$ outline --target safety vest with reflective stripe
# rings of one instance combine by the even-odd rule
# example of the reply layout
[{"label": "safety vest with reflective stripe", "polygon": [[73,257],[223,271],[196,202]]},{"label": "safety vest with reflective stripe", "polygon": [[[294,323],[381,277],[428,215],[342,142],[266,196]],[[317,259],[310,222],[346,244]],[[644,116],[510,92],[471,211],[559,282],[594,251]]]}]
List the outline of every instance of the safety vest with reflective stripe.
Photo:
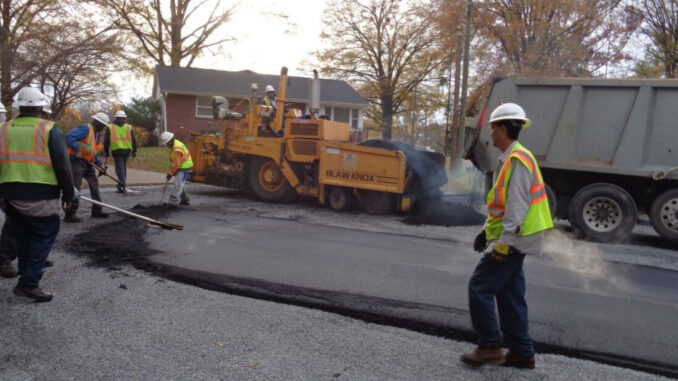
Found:
[{"label": "safety vest with reflective stripe", "polygon": [[532,154],[524,147],[517,141],[501,168],[496,181],[487,196],[488,219],[486,225],[486,239],[491,240],[498,239],[503,231],[503,221],[509,182],[512,172],[512,159],[525,166],[531,174],[530,201],[530,208],[520,228],[520,236],[527,236],[553,227],[553,225],[544,182],[536,160]]},{"label": "safety vest with reflective stripe", "polygon": [[174,144],[172,149],[170,152],[170,161],[174,164],[174,158],[175,152],[179,152],[182,156],[182,161],[180,169],[189,169],[193,167],[192,159],[189,151],[185,145],[181,142],[174,138]]},{"label": "safety vest with reflective stripe", "polygon": [[[81,151],[82,159],[88,162],[93,162],[98,152],[102,149],[102,145],[101,141],[97,142],[95,129],[90,123],[88,126],[89,130],[88,135],[83,139],[78,142]],[[75,155],[75,151],[69,147],[68,152],[71,155]]]},{"label": "safety vest with reflective stripe", "polygon": [[277,109],[277,101],[274,99],[272,99],[267,96],[266,95],[263,99],[263,104],[267,106],[274,107],[272,108]]},{"label": "safety vest with reflective stripe", "polygon": [[109,124],[110,138],[110,150],[113,151],[117,150],[124,149],[132,150],[132,126],[126,123],[121,126],[114,124]]},{"label": "safety vest with reflective stripe", "polygon": [[0,127],[0,183],[9,183],[14,182],[59,185],[53,168],[48,145],[50,131],[54,126],[53,122],[35,117],[23,117],[3,123]]}]

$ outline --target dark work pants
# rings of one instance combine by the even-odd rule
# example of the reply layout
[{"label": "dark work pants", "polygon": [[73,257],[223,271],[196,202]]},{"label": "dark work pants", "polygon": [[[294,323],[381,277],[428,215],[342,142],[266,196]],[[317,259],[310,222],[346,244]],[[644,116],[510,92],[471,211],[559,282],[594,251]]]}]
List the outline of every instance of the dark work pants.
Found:
[{"label": "dark work pants", "polygon": [[[87,183],[90,190],[91,198],[98,201],[101,201],[98,185],[98,181],[93,166],[86,164],[81,160],[75,160],[71,159],[71,165],[74,184],[76,189],[80,190],[83,178]],[[74,200],[74,210],[68,214],[75,215],[79,206],[79,199]],[[104,208],[103,207],[92,204],[92,211],[101,210]]]},{"label": "dark work pants", "polygon": [[6,219],[0,232],[0,264],[4,264],[12,262],[17,257],[15,244],[13,234],[8,224]]},{"label": "dark work pants", "polygon": [[[113,156],[115,167],[115,172],[118,179],[122,184],[126,185],[126,167],[129,156],[129,154],[119,154],[114,151]],[[121,187],[118,183],[118,189],[121,189]]]},{"label": "dark work pants", "polygon": [[45,261],[47,258],[58,233],[60,225],[60,218],[58,214],[45,217],[31,217],[23,215],[13,209],[9,206],[7,214],[7,224],[13,236],[16,247],[16,252],[18,260],[18,269],[20,277],[18,283],[20,287],[30,288],[38,287],[45,267]]},{"label": "dark work pants", "polygon": [[[534,357],[534,347],[528,332],[528,310],[525,298],[525,279],[523,269],[524,254],[512,254],[508,256],[505,262],[498,263],[491,259],[491,253],[483,256],[474,273],[469,283],[469,305],[473,327],[478,337],[478,345],[488,344],[505,345],[513,352],[526,357]],[[499,316],[499,324],[498,326],[495,311],[495,297]]]}]

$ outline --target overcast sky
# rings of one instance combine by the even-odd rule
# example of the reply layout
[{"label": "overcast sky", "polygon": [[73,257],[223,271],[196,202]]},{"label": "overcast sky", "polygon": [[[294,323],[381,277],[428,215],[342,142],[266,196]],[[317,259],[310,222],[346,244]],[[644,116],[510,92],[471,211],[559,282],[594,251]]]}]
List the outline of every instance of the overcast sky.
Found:
[{"label": "overcast sky", "polygon": [[[312,73],[300,72],[297,68],[302,61],[310,58],[311,51],[318,50],[323,22],[322,18],[327,0],[241,0],[237,6],[231,20],[215,33],[219,35],[226,34],[236,40],[224,43],[221,51],[207,52],[193,63],[192,67],[234,71],[241,70],[250,70],[263,74],[279,74],[281,66],[288,66],[290,75],[311,76]],[[152,80],[132,82],[128,77],[126,90],[121,93],[122,101],[127,102],[131,97],[147,96],[151,94]],[[224,5],[236,3],[225,0]],[[283,13],[287,18],[279,17]]]}]

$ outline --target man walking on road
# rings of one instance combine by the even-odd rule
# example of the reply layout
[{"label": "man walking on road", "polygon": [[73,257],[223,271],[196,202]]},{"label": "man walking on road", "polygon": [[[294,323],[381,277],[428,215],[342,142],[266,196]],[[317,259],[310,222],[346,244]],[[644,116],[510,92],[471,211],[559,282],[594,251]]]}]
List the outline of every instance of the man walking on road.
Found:
[{"label": "man walking on road", "polygon": [[[541,254],[544,231],[553,227],[545,186],[535,157],[517,141],[519,133],[532,123],[518,104],[507,103],[495,108],[489,120],[493,145],[502,151],[493,186],[487,196],[488,215],[483,231],[475,238],[474,249],[484,253],[469,282],[469,307],[473,327],[478,337],[478,347],[472,352],[462,356],[461,361],[474,366],[493,364],[522,368],[535,368],[533,344],[528,332],[528,311],[525,296],[525,279],[523,269],[523,262],[526,254]],[[495,311],[495,298],[501,324],[498,326]],[[505,355],[500,346],[506,346],[509,350]]]},{"label": "man walking on road", "polygon": [[[70,131],[66,136],[70,161],[72,169],[72,176],[76,188],[80,190],[83,178],[88,184],[91,196],[94,200],[101,201],[98,185],[98,180],[91,162],[106,170],[96,154],[102,149],[101,132],[108,126],[109,118],[105,113],[99,112],[93,116],[91,124],[83,124]],[[80,218],[76,215],[79,205],[78,199],[76,200],[71,210],[67,212],[64,221],[69,222],[80,222]],[[107,218],[108,214],[103,211],[101,206],[93,205],[91,215],[96,218]]]},{"label": "man walking on road", "polygon": [[115,115],[114,123],[110,124],[106,130],[104,140],[104,156],[108,159],[110,150],[114,160],[116,175],[118,179],[123,185],[117,183],[117,191],[120,193],[125,193],[126,177],[126,167],[130,154],[134,159],[137,154],[137,146],[134,131],[131,125],[125,123],[127,116],[123,110],[118,110]]},{"label": "man walking on road", "polygon": [[166,180],[169,181],[173,175],[175,179],[173,191],[166,206],[170,208],[176,208],[178,204],[185,205],[189,205],[189,198],[185,190],[185,183],[193,166],[192,158],[189,151],[185,145],[177,139],[174,138],[174,134],[166,131],[161,134],[160,139],[160,143],[170,148],[170,160],[173,164],[169,172],[166,176]]},{"label": "man walking on road", "polygon": [[12,236],[18,260],[19,280],[13,291],[16,295],[30,298],[40,302],[50,302],[52,295],[43,291],[39,286],[45,266],[45,262],[57,235],[60,223],[59,212],[62,206],[68,212],[76,198],[63,133],[53,122],[40,118],[41,109],[45,104],[43,96],[36,88],[23,88],[18,92],[16,105],[19,109],[19,115],[16,119],[3,123],[0,128],[0,198],[2,198],[2,207],[6,214],[8,228]]}]

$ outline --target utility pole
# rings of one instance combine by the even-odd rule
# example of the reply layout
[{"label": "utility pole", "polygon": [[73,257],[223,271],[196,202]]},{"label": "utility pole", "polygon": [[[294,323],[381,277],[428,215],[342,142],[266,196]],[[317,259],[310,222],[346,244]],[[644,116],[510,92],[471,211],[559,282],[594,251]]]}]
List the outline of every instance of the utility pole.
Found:
[{"label": "utility pole", "polygon": [[413,93],[413,100],[412,121],[412,135],[411,137],[412,141],[412,145],[416,145],[416,136],[415,138],[416,130],[416,126],[415,122],[416,116],[416,112],[417,103],[416,105],[417,99],[417,86],[415,86]]},{"label": "utility pole", "polygon": [[468,0],[467,2],[465,30],[464,53],[464,65],[463,67],[460,109],[458,123],[456,148],[455,153],[455,159],[453,162],[453,168],[460,168],[462,163],[462,155],[464,147],[465,118],[466,110],[466,104],[468,83],[469,55],[471,34],[472,12],[472,0]]}]

